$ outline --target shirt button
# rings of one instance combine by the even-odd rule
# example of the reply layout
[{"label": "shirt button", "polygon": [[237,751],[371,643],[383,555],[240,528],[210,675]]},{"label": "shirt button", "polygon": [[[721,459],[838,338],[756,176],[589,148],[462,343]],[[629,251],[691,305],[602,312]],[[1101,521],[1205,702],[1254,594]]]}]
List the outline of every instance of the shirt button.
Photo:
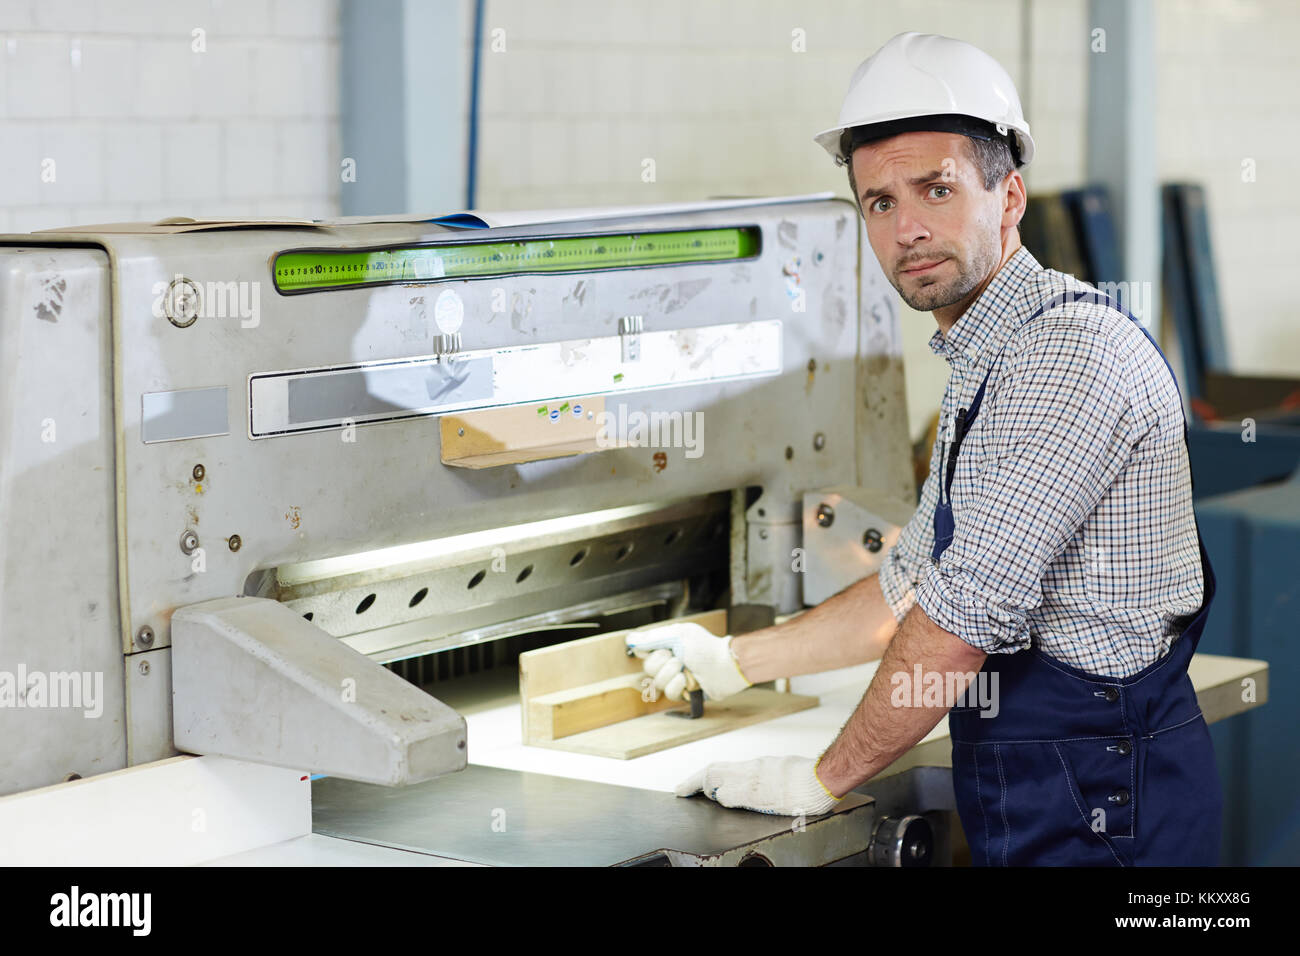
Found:
[{"label": "shirt button", "polygon": [[1120,740],[1115,749],[1122,756],[1126,756],[1131,753],[1132,748],[1131,743],[1127,740]]},{"label": "shirt button", "polygon": [[1105,700],[1113,703],[1119,699],[1120,694],[1117,688],[1111,687],[1106,687],[1103,693]]},{"label": "shirt button", "polygon": [[977,357],[979,350],[976,346],[970,346],[965,351],[966,356],[973,361]]},{"label": "shirt button", "polygon": [[1129,801],[1130,795],[1128,790],[1122,788],[1115,791],[1106,799],[1111,803],[1118,806],[1125,806]]}]

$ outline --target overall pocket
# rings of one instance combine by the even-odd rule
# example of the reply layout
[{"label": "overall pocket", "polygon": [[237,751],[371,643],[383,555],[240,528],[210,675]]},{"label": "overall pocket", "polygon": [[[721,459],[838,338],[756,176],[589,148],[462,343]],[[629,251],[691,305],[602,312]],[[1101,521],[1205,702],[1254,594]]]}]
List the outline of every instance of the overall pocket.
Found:
[{"label": "overall pocket", "polygon": [[[1106,830],[1094,829],[1096,796],[1109,782],[1093,778],[1086,768],[1081,782],[1070,756],[1074,743],[1042,742],[956,743],[953,749],[953,775],[959,813],[975,865],[1004,866],[1042,865],[1095,866],[1127,865],[1131,860],[1131,851]],[[1087,742],[1106,753],[1107,739]],[[1120,764],[1132,758],[1108,754]],[[1107,809],[1107,827],[1114,823]]]}]

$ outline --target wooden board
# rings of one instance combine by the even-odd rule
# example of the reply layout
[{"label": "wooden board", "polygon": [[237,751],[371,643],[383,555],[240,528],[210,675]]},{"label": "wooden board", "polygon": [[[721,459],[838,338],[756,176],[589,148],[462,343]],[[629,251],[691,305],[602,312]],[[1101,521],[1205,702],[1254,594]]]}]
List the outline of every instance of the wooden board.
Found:
[{"label": "wooden board", "polygon": [[532,745],[627,760],[817,706],[820,702],[817,697],[778,692],[767,688],[754,687],[720,701],[706,701],[704,716],[694,720],[684,716],[690,711],[687,705],[678,702],[673,709],[616,723],[553,740],[535,740]]},{"label": "wooden board", "polygon": [[[688,704],[661,697],[651,702],[642,694],[643,661],[626,655],[625,631],[616,631],[524,653],[520,657],[520,692],[523,741],[527,744],[622,759],[629,759],[818,705],[818,698],[755,687],[721,701],[706,701],[704,716],[694,721],[682,715],[689,712]],[[726,611],[717,610],[675,619],[697,623],[720,637],[726,633]],[[637,630],[652,630],[660,624]]]},{"label": "wooden board", "polygon": [[440,420],[441,460],[445,465],[476,469],[592,453],[604,448],[598,440],[599,427],[605,407],[604,396],[593,396],[586,398],[507,407],[441,416]]}]

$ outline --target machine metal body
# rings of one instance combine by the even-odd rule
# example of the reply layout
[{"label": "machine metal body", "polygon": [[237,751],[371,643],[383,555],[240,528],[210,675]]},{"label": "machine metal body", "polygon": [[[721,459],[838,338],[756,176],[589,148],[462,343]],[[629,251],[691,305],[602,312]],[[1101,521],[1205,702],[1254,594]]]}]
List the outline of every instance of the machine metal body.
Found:
[{"label": "machine metal body", "polygon": [[[185,231],[110,229],[0,237],[0,356],[4,377],[0,395],[0,670],[87,675],[103,681],[95,708],[11,706],[5,710],[0,795],[152,761],[186,750],[299,766],[305,750],[339,776],[393,783],[417,781],[464,766],[464,722],[427,693],[417,698],[379,675],[381,665],[653,604],[674,615],[701,598],[686,582],[713,568],[728,586],[711,600],[794,611],[806,602],[804,496],[823,488],[860,488],[873,502],[913,500],[897,309],[849,203],[818,196],[790,200],[723,203],[468,231],[430,222],[289,224]],[[277,285],[276,261],[297,250],[420,249],[487,238],[522,242],[723,228],[746,229],[758,242],[735,259],[463,278],[435,271],[383,283],[304,290]],[[698,447],[617,445],[578,455],[467,470],[443,462],[438,418],[456,412],[536,404],[558,411],[587,396],[619,414],[702,415]],[[365,742],[389,737],[391,703],[418,711],[422,731],[381,760]],[[352,677],[372,691],[339,710],[336,683]],[[234,674],[263,682],[261,696],[232,688]],[[272,705],[283,735],[254,724]]]}]

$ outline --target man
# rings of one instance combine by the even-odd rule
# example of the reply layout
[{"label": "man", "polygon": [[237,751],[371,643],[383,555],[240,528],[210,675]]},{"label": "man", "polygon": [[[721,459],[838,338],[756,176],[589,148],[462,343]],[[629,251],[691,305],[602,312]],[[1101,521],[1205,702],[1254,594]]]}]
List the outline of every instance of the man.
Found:
[{"label": "man", "polygon": [[[939,328],[929,343],[952,366],[932,461],[918,509],[878,572],[783,625],[721,641],[689,623],[630,641],[660,689],[677,699],[690,672],[709,697],[723,697],[761,681],[884,658],[856,712],[823,755],[713,764],[677,788],[680,796],[699,791],[725,805],[782,814],[823,813],[914,746],[948,711],[958,812],[976,865],[1208,865],[1217,861],[1222,800],[1208,731],[1186,672],[1213,596],[1214,579],[1195,524],[1181,398],[1170,368],[1144,328],[1089,285],[1041,267],[1018,237],[1027,197],[1019,169],[1033,158],[1034,145],[1010,76],[981,50],[951,38],[906,33],[893,38],[857,69],[836,126],[816,138],[848,171],[871,245],[885,274],[910,307],[932,311]],[[917,673],[945,694],[896,693]],[[978,673],[978,693],[953,696]]]}]

